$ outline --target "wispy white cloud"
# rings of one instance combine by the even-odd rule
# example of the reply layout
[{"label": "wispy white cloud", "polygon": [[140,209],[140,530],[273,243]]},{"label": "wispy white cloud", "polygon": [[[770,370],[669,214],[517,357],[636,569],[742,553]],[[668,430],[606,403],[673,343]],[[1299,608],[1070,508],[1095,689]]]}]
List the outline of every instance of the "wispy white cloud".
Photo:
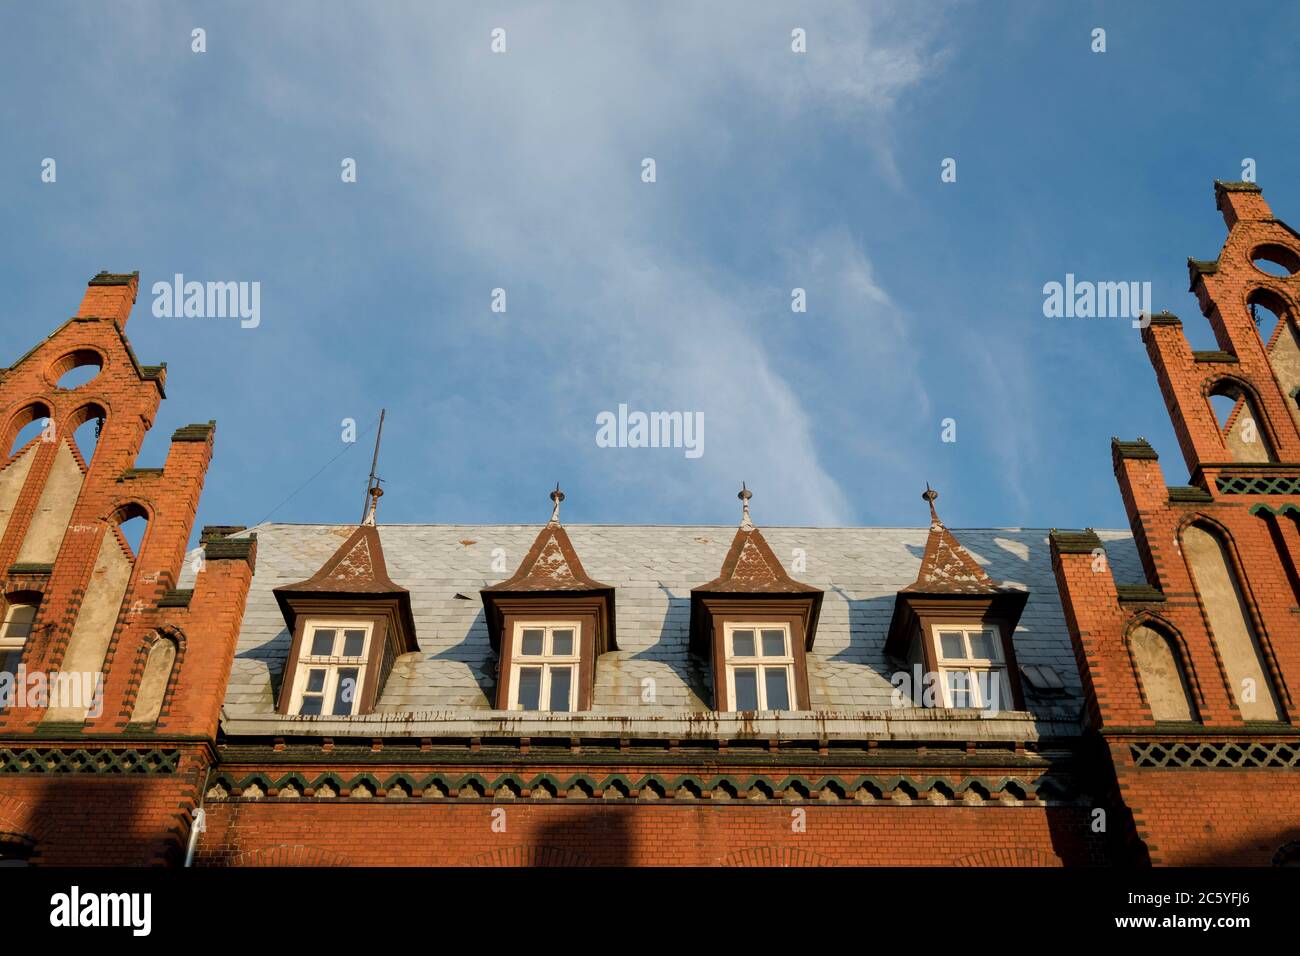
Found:
[{"label": "wispy white cloud", "polygon": [[[482,417],[458,435],[490,426],[504,443],[532,441],[537,408],[566,423],[574,459],[637,499],[640,521],[659,513],[696,518],[681,502],[717,497],[743,479],[760,486],[766,521],[846,524],[857,516],[826,458],[828,445],[855,441],[887,457],[905,451],[834,402],[869,377],[883,398],[928,414],[928,397],[915,383],[916,358],[905,315],[875,277],[866,250],[843,225],[795,226],[796,183],[743,201],[771,211],[755,239],[771,244],[769,263],[814,287],[818,324],[766,330],[756,317],[776,298],[789,313],[784,278],[737,267],[717,245],[725,204],[699,211],[697,203],[757,172],[756,182],[779,181],[816,129],[834,129],[876,158],[878,175],[890,176],[893,114],[899,102],[941,62],[933,46],[937,14],[918,15],[909,5],[838,2],[796,11],[781,3],[733,3],[665,8],[628,4],[520,5],[490,10],[419,5],[348,9],[347,16],[299,18],[306,5],[255,12],[256,23],[211,25],[209,63],[176,60],[154,68],[158,85],[224,57],[224,91],[202,105],[242,158],[229,173],[251,185],[292,174],[293,160],[258,154],[226,127],[252,106],[259,121],[337,142],[340,155],[356,156],[365,187],[401,197],[392,233],[375,240],[425,250],[477,291],[433,287],[425,346],[439,349],[457,307],[499,285],[507,287],[513,314],[492,331],[494,367],[483,375],[484,395],[455,397],[462,414]],[[610,456],[594,446],[594,415],[622,401],[654,409],[702,410],[706,417],[705,455],[697,463],[633,453]],[[301,303],[280,303],[303,316],[326,296],[353,295],[371,279],[360,269],[301,290]],[[304,344],[292,376],[300,382],[317,360],[354,384],[359,375],[320,341]],[[235,193],[220,215],[256,229],[262,197]],[[412,393],[436,413],[449,399],[403,366]],[[502,381],[521,383],[515,400],[529,406],[506,418]],[[174,42],[175,21],[154,21],[153,42]],[[506,28],[508,53],[489,51],[489,31]],[[640,182],[641,159],[658,161],[658,183]],[[807,31],[808,54],[791,53],[791,29]],[[151,108],[174,121],[175,100],[162,96]],[[250,358],[264,365],[283,360],[264,352]],[[846,381],[839,396],[827,388],[834,377]],[[446,449],[429,448],[430,460],[446,459]],[[412,277],[412,296],[426,295]],[[558,371],[542,381],[540,366]]]},{"label": "wispy white cloud", "polygon": [[[642,501],[689,492],[714,495],[746,476],[762,486],[769,519],[842,524],[855,516],[839,483],[823,463],[816,425],[822,408],[809,408],[756,327],[754,297],[738,276],[691,254],[695,247],[682,229],[703,226],[684,205],[683,181],[729,177],[728,168],[788,163],[788,155],[762,155],[751,124],[732,122],[736,112],[794,129],[800,119],[861,124],[860,134],[889,143],[889,114],[899,97],[926,74],[930,34],[923,26],[881,34],[875,26],[898,8],[835,4],[793,15],[781,6],[744,4],[669,16],[601,6],[589,17],[555,20],[536,13],[484,16],[479,46],[456,43],[432,59],[407,29],[388,37],[381,74],[367,77],[363,99],[384,104],[373,131],[404,158],[423,157],[434,172],[424,197],[429,217],[469,255],[494,264],[504,284],[538,285],[547,299],[546,347],[572,355],[580,348],[590,377],[582,395],[553,395],[589,428],[595,412],[636,396],[656,408],[702,409],[707,420],[706,453],[689,477],[625,455],[623,478],[640,477]],[[831,318],[803,333],[823,338],[823,376],[846,370],[834,353],[843,349],[897,391],[913,391],[905,380],[915,362],[904,316],[877,283],[863,249],[842,228],[811,236],[772,233],[777,242],[799,244],[798,267],[816,286],[820,316]],[[488,28],[504,25],[510,52],[495,57],[487,52]],[[642,156],[655,157],[660,181],[648,186],[637,179]],[[801,57],[790,52],[790,29],[806,29],[810,53]],[[780,220],[781,195],[760,197]],[[430,82],[413,87],[407,79],[422,70]],[[928,400],[921,390],[914,403],[928,413]],[[900,449],[881,440],[881,453]]]}]

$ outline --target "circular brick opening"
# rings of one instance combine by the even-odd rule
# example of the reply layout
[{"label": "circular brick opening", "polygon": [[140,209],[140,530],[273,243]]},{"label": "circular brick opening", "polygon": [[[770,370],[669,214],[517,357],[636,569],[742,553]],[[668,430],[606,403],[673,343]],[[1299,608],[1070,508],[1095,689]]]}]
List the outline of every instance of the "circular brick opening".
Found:
[{"label": "circular brick opening", "polygon": [[1300,255],[1285,246],[1271,243],[1256,247],[1251,253],[1251,260],[1256,269],[1268,275],[1276,277],[1288,277],[1300,270]]}]

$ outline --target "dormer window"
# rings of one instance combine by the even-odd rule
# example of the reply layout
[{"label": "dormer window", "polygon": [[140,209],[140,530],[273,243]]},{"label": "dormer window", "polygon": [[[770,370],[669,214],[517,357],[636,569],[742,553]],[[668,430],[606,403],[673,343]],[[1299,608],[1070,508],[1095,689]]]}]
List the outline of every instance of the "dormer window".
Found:
[{"label": "dormer window", "polygon": [[290,713],[307,716],[349,716],[359,711],[369,658],[370,624],[308,621],[305,628],[308,635],[305,651],[299,655],[292,691]]},{"label": "dormer window", "polygon": [[567,712],[577,709],[578,672],[580,664],[580,622],[544,623],[519,621],[515,623],[509,693],[510,709],[528,711]]},{"label": "dormer window", "polygon": [[936,644],[936,658],[939,664],[940,686],[945,708],[1010,709],[1012,700],[1000,633],[995,626],[932,625],[932,631]]},{"label": "dormer window", "polygon": [[385,681],[398,656],[418,650],[408,590],[393,583],[388,576],[378,529],[373,523],[373,506],[369,516],[314,576],[297,584],[276,588],[274,592],[292,639],[277,708],[280,713],[308,717],[349,717],[373,712],[382,694]]},{"label": "dormer window", "polygon": [[1029,595],[1025,590],[1005,587],[992,579],[939,520],[933,503],[938,493],[928,488],[922,497],[929,502],[932,521],[916,581],[898,592],[885,646],[886,654],[904,668],[900,673],[908,679],[894,684],[920,706],[983,710],[992,713],[1024,707],[1011,638]]},{"label": "dormer window", "polygon": [[716,579],[691,590],[691,651],[710,664],[714,709],[721,712],[810,711],[806,656],[813,646],[823,591],[792,579],[749,516],[749,489],[741,487],[742,520]]},{"label": "dormer window", "polygon": [[733,623],[725,625],[726,643],[726,678],[728,686],[728,697],[737,711],[790,710],[794,684],[794,658],[791,652],[790,627],[787,623],[770,622],[766,623]]},{"label": "dormer window", "polygon": [[540,531],[514,574],[503,582],[481,589],[490,645],[497,653],[497,684],[494,703],[497,710],[557,713],[590,710],[595,682],[596,659],[607,650],[615,650],[614,589],[589,577],[559,519],[559,506],[565,497],[558,488],[550,496],[554,506],[551,519]]}]

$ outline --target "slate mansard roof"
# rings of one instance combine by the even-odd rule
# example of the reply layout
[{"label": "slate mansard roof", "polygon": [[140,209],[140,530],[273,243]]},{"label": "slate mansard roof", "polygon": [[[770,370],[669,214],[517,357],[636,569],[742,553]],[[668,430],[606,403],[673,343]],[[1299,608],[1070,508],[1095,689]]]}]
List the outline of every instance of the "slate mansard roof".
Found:
[{"label": "slate mansard roof", "polygon": [[[598,657],[592,711],[575,715],[526,715],[492,710],[495,656],[490,646],[479,589],[506,581],[538,537],[538,525],[383,525],[378,529],[390,579],[409,590],[419,650],[398,658],[371,715],[339,719],[286,717],[273,713],[291,641],[272,589],[312,577],[357,527],[271,523],[241,533],[258,535],[258,558],[224,706],[224,728],[233,733],[437,733],[438,726],[465,728],[489,723],[503,730],[524,720],[557,734],[567,725],[659,720],[667,727],[693,727],[732,716],[711,714],[707,664],[689,653],[691,590],[716,578],[736,534],[734,526],[565,526],[574,547],[591,577],[615,589],[618,649]],[[780,716],[782,729],[813,719],[820,727],[850,720],[888,735],[901,718],[922,722],[935,733],[937,722],[961,721],[969,731],[971,715],[891,705],[891,676],[898,668],[883,652],[896,594],[915,583],[930,529],[764,527],[765,540],[788,568],[800,548],[807,563],[791,576],[826,592],[808,668],[813,713]],[[1039,732],[1076,732],[1082,704],[1079,678],[1051,567],[1046,529],[969,529],[953,532],[989,575],[1009,586],[1028,588],[1029,598],[1013,639],[1020,665],[1050,665],[1066,683],[1067,696],[1028,700],[1028,713],[1014,716]],[[1137,553],[1128,531],[1099,531],[1118,581],[1143,581]],[[654,703],[643,701],[644,679],[653,679]]]}]

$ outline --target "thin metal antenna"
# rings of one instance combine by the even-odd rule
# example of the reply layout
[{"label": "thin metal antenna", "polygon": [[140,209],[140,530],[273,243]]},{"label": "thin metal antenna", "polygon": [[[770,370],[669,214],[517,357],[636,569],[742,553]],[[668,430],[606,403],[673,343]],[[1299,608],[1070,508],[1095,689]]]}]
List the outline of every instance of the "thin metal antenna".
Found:
[{"label": "thin metal antenna", "polygon": [[378,486],[384,480],[377,476],[376,472],[385,415],[387,410],[382,408],[375,443],[371,469],[369,475],[363,508],[362,521],[364,523],[371,518],[379,496],[373,492],[377,490],[381,496],[382,491]]}]

